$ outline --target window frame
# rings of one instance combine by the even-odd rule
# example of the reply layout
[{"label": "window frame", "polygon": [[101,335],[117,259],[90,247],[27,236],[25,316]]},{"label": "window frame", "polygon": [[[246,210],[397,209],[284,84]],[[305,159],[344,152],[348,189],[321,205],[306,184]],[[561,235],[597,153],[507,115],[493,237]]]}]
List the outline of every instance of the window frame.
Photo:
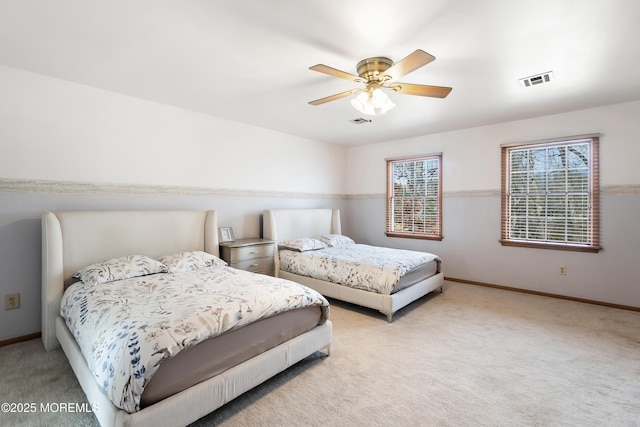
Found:
[{"label": "window frame", "polygon": [[[386,163],[386,178],[387,182],[386,197],[386,214],[385,233],[387,237],[391,237],[408,238],[439,241],[443,239],[442,230],[442,153],[433,153],[429,154],[385,159]],[[394,231],[393,226],[394,222],[393,217],[393,199],[395,198],[393,180],[393,165],[399,163],[407,163],[423,161],[426,160],[438,160],[438,169],[437,180],[438,186],[436,199],[436,233],[429,233],[412,230],[413,231]],[[418,197],[429,197],[426,193]]]},{"label": "window frame", "polygon": [[[600,134],[588,134],[528,142],[501,145],[501,234],[500,243],[504,246],[510,246],[598,253],[600,249],[600,201],[599,168],[599,144]],[[513,175],[510,169],[510,152],[518,150],[531,150],[552,147],[567,147],[582,142],[589,143],[588,185],[587,192],[587,241],[582,243],[574,243],[566,241],[557,242],[549,239],[521,239],[509,237],[511,233],[511,223],[512,213],[510,209],[511,203],[511,182]],[[567,201],[571,195],[567,188],[562,192],[551,192],[546,186],[544,193],[546,200],[552,195],[563,194]],[[545,223],[544,227],[545,235],[549,232],[548,222],[551,217],[545,210],[544,219]],[[526,191],[524,196],[520,193],[518,197],[542,197],[538,194]],[[549,169],[545,169],[545,182],[548,182]],[[528,212],[524,215],[528,220],[530,216]]]}]

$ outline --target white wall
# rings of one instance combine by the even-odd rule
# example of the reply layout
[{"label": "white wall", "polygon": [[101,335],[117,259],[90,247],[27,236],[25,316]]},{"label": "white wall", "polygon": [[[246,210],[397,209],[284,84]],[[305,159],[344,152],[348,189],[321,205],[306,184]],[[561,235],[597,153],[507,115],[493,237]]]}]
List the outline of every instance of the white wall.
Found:
[{"label": "white wall", "polygon": [[346,151],[344,147],[327,144],[64,81],[0,66],[0,296],[18,291],[21,295],[21,309],[8,311],[0,310],[0,341],[40,331],[40,216],[46,210],[173,209],[216,209],[221,226],[233,226],[236,237],[259,237],[261,230],[261,212],[265,209],[281,208],[344,207]]},{"label": "white wall", "polygon": [[443,192],[488,190],[500,190],[500,144],[592,133],[602,133],[600,148],[602,186],[640,184],[640,168],[636,165],[640,155],[640,101],[500,124],[369,145],[353,147],[348,150],[347,195],[384,194],[386,174],[384,158],[443,152]]},{"label": "white wall", "polygon": [[0,178],[34,179],[107,183],[188,186],[241,190],[345,194],[345,148],[322,143],[194,112],[0,66]]},{"label": "white wall", "polygon": [[[636,226],[640,213],[640,169],[637,165],[640,153],[640,101],[580,111],[377,144],[350,148],[347,155],[348,203],[346,223],[356,240],[379,245],[429,251],[441,255],[446,276],[456,278],[538,291],[630,306],[640,307],[640,227]],[[600,133],[601,233],[602,251],[596,254],[500,246],[500,144],[583,134]],[[409,239],[387,238],[384,234],[385,212],[385,158],[443,152],[443,240],[439,242]],[[567,276],[558,276],[558,265],[567,265]]]}]

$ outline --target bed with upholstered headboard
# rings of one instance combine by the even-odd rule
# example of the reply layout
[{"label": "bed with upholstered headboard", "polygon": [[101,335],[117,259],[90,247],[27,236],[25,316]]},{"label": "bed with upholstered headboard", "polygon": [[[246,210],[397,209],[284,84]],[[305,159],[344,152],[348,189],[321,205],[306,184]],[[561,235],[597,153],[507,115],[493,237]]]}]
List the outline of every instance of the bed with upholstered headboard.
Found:
[{"label": "bed with upholstered headboard", "polygon": [[[329,351],[331,340],[331,324],[328,320],[269,349],[262,349],[245,361],[224,369],[221,373],[201,381],[132,413],[115,406],[98,384],[87,362],[61,314],[61,303],[65,289],[79,279],[71,277],[83,267],[112,258],[133,254],[143,254],[152,258],[189,251],[201,251],[215,256],[219,253],[216,211],[126,211],[88,212],[44,212],[42,219],[42,340],[47,351],[61,346],[101,425],[135,426],[186,425],[211,412],[243,393],[319,350]],[[204,342],[182,352],[187,354],[200,347],[205,351]],[[241,336],[241,341],[251,341],[256,335]],[[230,274],[240,274],[229,267],[221,266]],[[262,276],[256,279],[265,282],[274,278]],[[206,352],[197,356],[206,359]],[[238,332],[251,330],[243,327]],[[289,318],[286,323],[296,323]]]},{"label": "bed with upholstered headboard", "polygon": [[[430,261],[418,266],[405,274],[389,293],[382,293],[346,286],[337,279],[317,278],[291,272],[282,268],[282,243],[332,234],[340,236],[342,232],[339,209],[286,209],[284,210],[265,210],[263,214],[263,232],[265,238],[276,241],[279,247],[275,256],[275,268],[278,276],[301,283],[316,290],[326,296],[377,310],[386,315],[390,323],[394,313],[412,302],[437,289],[442,290],[444,276],[441,270],[440,259],[433,254],[429,254]],[[324,252],[324,247],[316,251],[314,247],[308,254]],[[322,266],[327,266],[333,263],[327,257]],[[326,275],[335,277],[335,273],[327,272]],[[309,262],[299,262],[303,266]]]}]

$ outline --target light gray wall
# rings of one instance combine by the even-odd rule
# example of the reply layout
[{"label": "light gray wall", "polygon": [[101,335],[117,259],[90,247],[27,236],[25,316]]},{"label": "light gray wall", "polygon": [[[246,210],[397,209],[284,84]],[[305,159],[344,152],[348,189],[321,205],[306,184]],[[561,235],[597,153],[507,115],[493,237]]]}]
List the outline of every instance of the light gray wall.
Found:
[{"label": "light gray wall", "polygon": [[[601,233],[603,250],[598,254],[501,246],[500,241],[500,196],[451,196],[443,198],[443,241],[433,241],[410,239],[389,238],[384,235],[385,211],[385,198],[353,199],[348,200],[345,221],[353,238],[362,243],[432,252],[442,257],[445,276],[456,278],[629,306],[640,307],[640,228],[631,225],[640,217],[640,194],[607,194],[600,197],[603,216]],[[558,265],[565,265],[567,273],[564,277],[558,274]]]},{"label": "light gray wall", "polygon": [[[640,169],[637,164],[640,153],[640,101],[489,126],[353,148],[348,150],[348,198],[345,221],[356,240],[378,245],[429,251],[442,256],[445,275],[450,277],[636,307],[640,307],[640,229],[637,224],[640,213]],[[500,144],[602,132],[600,143],[601,223],[601,250],[598,254],[500,246]],[[384,233],[385,215],[385,158],[443,152],[443,240],[439,242],[385,237]],[[567,276],[558,275],[559,265],[566,265]]]},{"label": "light gray wall", "polygon": [[218,211],[219,226],[232,226],[236,237],[260,237],[262,232],[261,224],[262,212],[266,209],[311,208],[345,208],[343,197],[319,197],[265,193],[261,196],[231,195],[187,196],[172,194],[97,194],[0,192],[0,287],[2,295],[17,292],[21,293],[21,309],[6,311],[0,309],[0,341],[30,334],[40,331],[41,283],[41,216],[43,211],[82,210],[214,209]]}]

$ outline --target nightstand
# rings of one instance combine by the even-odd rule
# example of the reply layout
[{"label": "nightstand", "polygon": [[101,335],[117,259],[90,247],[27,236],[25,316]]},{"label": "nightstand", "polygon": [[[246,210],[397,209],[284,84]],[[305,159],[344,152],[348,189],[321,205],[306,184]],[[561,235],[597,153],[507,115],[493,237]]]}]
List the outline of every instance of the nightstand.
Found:
[{"label": "nightstand", "polygon": [[274,276],[274,263],[275,241],[256,238],[250,238],[248,239],[238,239],[233,241],[220,243],[221,254],[221,258],[229,264],[229,266],[243,270]]}]

